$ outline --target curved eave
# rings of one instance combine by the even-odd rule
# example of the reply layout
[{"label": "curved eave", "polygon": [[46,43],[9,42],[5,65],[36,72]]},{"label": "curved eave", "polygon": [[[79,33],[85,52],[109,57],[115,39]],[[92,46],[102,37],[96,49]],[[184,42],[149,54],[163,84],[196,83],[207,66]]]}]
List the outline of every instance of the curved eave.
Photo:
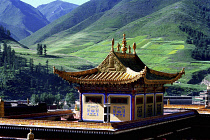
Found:
[{"label": "curved eave", "polygon": [[[158,71],[151,69],[148,68],[150,72],[150,73],[161,76],[170,77],[174,77],[178,75],[178,73],[172,73],[174,74],[170,73],[167,73]],[[183,71],[183,70],[182,69],[182,71]]]},{"label": "curved eave", "polygon": [[183,70],[180,70],[182,71],[177,74],[169,74],[165,73],[164,76],[168,75],[168,77],[175,76],[177,76],[175,78],[168,80],[151,80],[146,78],[146,74],[145,73],[144,79],[144,83],[147,84],[172,84],[176,81],[181,78],[184,73],[185,75],[184,67]]},{"label": "curved eave", "polygon": [[[138,73],[140,74],[134,76],[134,77],[126,79],[88,79],[75,77],[75,75],[79,75],[79,72],[77,73],[72,74],[72,72],[58,71],[60,70],[54,69],[54,74],[58,74],[58,76],[71,83],[86,84],[109,84],[113,85],[120,84],[126,84],[131,83],[136,81],[142,77],[143,77],[142,73]],[[92,73],[94,73],[95,70],[93,69]],[[89,74],[91,74],[90,70],[88,73]]]},{"label": "curved eave", "polygon": [[[56,69],[55,68],[54,66],[53,69],[53,73],[56,74],[61,74],[64,73],[70,76],[77,76],[81,75],[79,76],[83,75],[92,74],[98,72],[98,68],[96,68],[88,70],[77,72],[72,72],[60,71]],[[62,77],[60,75],[58,76]]]}]

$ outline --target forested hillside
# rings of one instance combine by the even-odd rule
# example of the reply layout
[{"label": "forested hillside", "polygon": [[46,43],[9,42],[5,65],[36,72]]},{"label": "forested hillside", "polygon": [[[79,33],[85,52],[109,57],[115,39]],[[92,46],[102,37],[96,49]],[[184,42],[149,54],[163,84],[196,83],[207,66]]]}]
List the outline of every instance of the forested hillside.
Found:
[{"label": "forested hillside", "polygon": [[195,0],[191,0],[192,6],[193,8],[194,6],[194,10],[192,10],[190,14],[199,22],[203,25],[204,28],[202,29],[198,27],[195,25],[190,25],[183,21],[183,23],[179,26],[180,30],[188,34],[188,36],[186,40],[186,43],[195,45],[195,49],[192,52],[191,56],[195,59],[199,60],[210,61],[210,5],[209,1],[205,0],[199,1],[199,2]]},{"label": "forested hillside", "polygon": [[0,42],[2,42],[2,40],[9,39],[13,39],[9,36],[11,36],[11,34],[10,30],[7,29],[1,25],[0,26]]},{"label": "forested hillside", "polygon": [[36,65],[34,64],[33,59],[28,60],[24,58],[18,56],[14,50],[9,46],[5,43],[1,46],[0,51],[0,97],[2,97],[5,99],[25,99],[30,98],[33,94],[37,94],[37,96],[44,95],[50,96],[59,94],[65,97],[67,93],[71,93],[75,95],[74,96],[76,99],[78,96],[77,92],[74,90],[73,86],[59,78],[53,74],[52,75],[51,67],[48,66],[49,61],[46,61],[45,65],[40,65],[42,64]]}]

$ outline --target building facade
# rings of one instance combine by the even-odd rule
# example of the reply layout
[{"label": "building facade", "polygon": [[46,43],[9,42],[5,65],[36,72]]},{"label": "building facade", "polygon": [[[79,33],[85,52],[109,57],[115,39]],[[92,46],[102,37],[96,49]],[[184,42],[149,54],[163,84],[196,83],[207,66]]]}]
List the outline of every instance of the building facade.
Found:
[{"label": "building facade", "polygon": [[[173,74],[156,71],[149,68],[143,63],[136,53],[136,45],[137,44],[133,43],[133,53],[131,53],[131,49],[130,45],[127,49],[127,44],[126,39],[124,33],[122,43],[122,48],[118,43],[117,50],[118,51],[114,51],[114,38],[112,41],[112,46],[110,52],[101,64],[100,64],[95,68],[88,70],[77,72],[68,72],[59,70],[54,68],[54,74],[58,74],[58,76],[71,83],[78,83],[79,85],[78,89],[80,96],[80,120],[85,121],[90,121],[103,122],[107,118],[107,114],[110,122],[116,122],[134,120],[141,118],[154,116],[159,115],[163,115],[163,95],[165,91],[164,84],[171,84],[179,79],[185,73],[184,69],[177,73]],[[104,108],[105,104],[109,104],[108,112]]]}]

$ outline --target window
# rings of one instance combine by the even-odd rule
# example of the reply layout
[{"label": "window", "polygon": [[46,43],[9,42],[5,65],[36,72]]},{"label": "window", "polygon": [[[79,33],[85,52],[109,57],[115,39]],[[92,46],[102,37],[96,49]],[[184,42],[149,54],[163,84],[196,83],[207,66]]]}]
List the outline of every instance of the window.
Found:
[{"label": "window", "polygon": [[153,103],[153,96],[147,96],[147,105],[149,103]]},{"label": "window", "polygon": [[137,97],[136,100],[136,105],[143,104],[143,97]]},{"label": "window", "polygon": [[128,98],[124,97],[111,97],[111,103],[116,104],[127,104],[128,102]]},{"label": "window", "polygon": [[156,96],[156,102],[159,103],[157,102],[162,102],[162,95],[158,95],[160,96]]},{"label": "window", "polygon": [[86,101],[85,99],[86,103],[97,103],[101,104],[102,102],[102,97],[100,96],[86,96]]}]

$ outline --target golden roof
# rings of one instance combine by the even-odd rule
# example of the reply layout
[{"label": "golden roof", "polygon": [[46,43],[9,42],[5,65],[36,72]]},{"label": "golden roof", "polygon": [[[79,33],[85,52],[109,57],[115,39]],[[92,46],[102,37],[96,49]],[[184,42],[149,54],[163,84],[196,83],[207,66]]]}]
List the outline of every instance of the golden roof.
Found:
[{"label": "golden roof", "polygon": [[[122,54],[119,49],[120,45],[118,43],[118,52],[114,52],[114,38],[112,41],[112,47],[110,52],[101,64],[99,64],[96,68],[88,70],[77,72],[71,72],[61,71],[54,68],[54,74],[58,74],[58,76],[70,82],[82,84],[126,84],[134,82],[142,78],[145,84],[171,84],[179,79],[185,73],[183,68],[181,72],[173,74],[156,71],[148,68],[141,60],[137,55],[135,51],[136,47],[136,45],[134,42],[133,46],[134,51],[132,54],[129,46],[129,53],[125,53],[127,49],[122,49]],[[123,47],[126,47],[126,44],[125,35],[124,33],[123,43]]]}]

